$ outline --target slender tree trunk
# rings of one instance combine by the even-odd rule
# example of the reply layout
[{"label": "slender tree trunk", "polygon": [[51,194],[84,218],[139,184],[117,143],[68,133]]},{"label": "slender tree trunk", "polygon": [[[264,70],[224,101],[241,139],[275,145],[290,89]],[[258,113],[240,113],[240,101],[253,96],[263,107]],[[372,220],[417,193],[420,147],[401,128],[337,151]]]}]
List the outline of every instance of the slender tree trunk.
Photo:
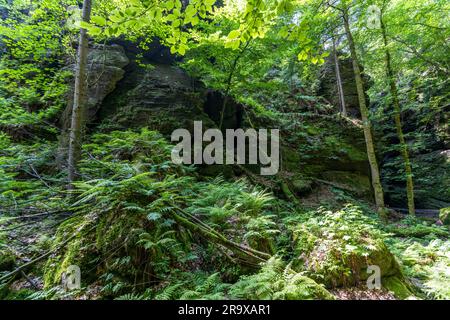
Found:
[{"label": "slender tree trunk", "polygon": [[344,94],[341,75],[340,70],[339,59],[336,48],[336,41],[334,35],[333,38],[333,50],[335,66],[336,79],[336,83],[338,91],[339,98],[341,109],[343,116],[347,116],[347,112],[345,102]]},{"label": "slender tree trunk", "polygon": [[346,34],[349,44],[357,90],[360,109],[363,125],[363,129],[366,143],[367,153],[371,171],[372,186],[373,186],[376,205],[380,214],[384,215],[385,208],[383,191],[380,179],[380,175],[374,147],[371,123],[369,117],[369,112],[366,103],[364,88],[361,73],[359,61],[356,52],[356,50],[352,34],[350,29],[349,22],[348,12],[344,11],[343,17]]},{"label": "slender tree trunk", "polygon": [[[81,154],[81,146],[84,123],[84,116],[87,100],[87,65],[88,45],[87,30],[81,27],[79,42],[75,78],[74,95],[71,119],[71,124],[69,136],[68,165],[68,175],[69,189],[73,188],[72,183],[75,179],[77,174],[77,163]],[[91,0],[83,0],[82,21],[89,22],[90,20],[91,6],[92,5]]]},{"label": "slender tree trunk", "polygon": [[380,17],[380,23],[384,43],[386,70],[388,81],[389,81],[394,111],[394,117],[398,139],[399,139],[401,151],[404,161],[406,180],[406,186],[408,209],[410,215],[415,215],[414,190],[411,165],[408,151],[408,147],[405,140],[402,128],[401,117],[401,110],[398,95],[398,91],[391,62],[391,55],[388,46],[386,27],[384,23],[382,15]]},{"label": "slender tree trunk", "polygon": [[222,106],[219,123],[219,129],[222,130],[224,116],[226,109],[232,84],[233,77],[239,60],[245,52],[249,45],[251,41],[251,40],[252,39],[248,40],[243,48],[236,56],[231,67],[230,72],[228,76],[226,88],[224,95],[224,100]]}]

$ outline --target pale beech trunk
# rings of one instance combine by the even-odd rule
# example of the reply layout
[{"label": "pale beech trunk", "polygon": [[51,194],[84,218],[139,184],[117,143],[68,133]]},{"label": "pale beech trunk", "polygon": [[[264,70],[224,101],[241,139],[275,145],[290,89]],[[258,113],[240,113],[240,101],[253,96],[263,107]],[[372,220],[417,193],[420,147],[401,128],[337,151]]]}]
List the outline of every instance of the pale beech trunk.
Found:
[{"label": "pale beech trunk", "polygon": [[[75,179],[77,174],[77,163],[81,154],[82,135],[84,127],[84,116],[87,100],[87,67],[88,45],[87,30],[81,27],[80,33],[75,76],[74,95],[71,119],[71,124],[69,136],[68,165],[68,175],[69,189],[72,189],[72,183]],[[91,6],[91,0],[83,0],[82,21],[89,22],[90,20]]]},{"label": "pale beech trunk", "polygon": [[336,83],[338,91],[339,99],[341,107],[341,111],[343,115],[343,116],[347,116],[347,112],[345,102],[344,94],[340,69],[339,59],[336,48],[336,42],[334,36],[332,40],[333,42],[333,50],[335,66],[336,79]]},{"label": "pale beech trunk", "polygon": [[390,87],[394,112],[394,119],[398,138],[400,143],[401,153],[404,160],[405,173],[408,210],[410,215],[415,215],[414,190],[411,165],[408,151],[408,147],[405,140],[402,128],[401,117],[401,110],[398,95],[398,91],[391,62],[391,55],[388,47],[388,43],[385,25],[382,16],[380,16],[381,28],[384,43],[386,72]]},{"label": "pale beech trunk", "polygon": [[364,88],[361,73],[359,61],[356,52],[356,50],[352,34],[350,29],[348,13],[344,11],[343,17],[346,34],[349,44],[357,90],[360,109],[362,120],[367,152],[369,162],[371,171],[372,186],[373,186],[376,205],[380,214],[384,214],[385,205],[383,191],[380,179],[380,175],[374,147],[371,123],[369,119],[369,112],[366,103]]}]

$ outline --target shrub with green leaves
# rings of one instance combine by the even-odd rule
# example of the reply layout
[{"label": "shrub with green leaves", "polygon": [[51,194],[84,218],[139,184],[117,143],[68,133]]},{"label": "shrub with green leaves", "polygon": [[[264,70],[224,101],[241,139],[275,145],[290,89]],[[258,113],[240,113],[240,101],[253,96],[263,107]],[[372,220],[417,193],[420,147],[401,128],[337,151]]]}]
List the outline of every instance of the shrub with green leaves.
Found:
[{"label": "shrub with green leaves", "polygon": [[2,50],[0,61],[0,127],[7,127],[13,131],[25,126],[38,126],[41,130],[56,133],[53,127],[48,125],[47,120],[54,120],[65,104],[65,96],[68,86],[66,82],[67,77],[71,72],[63,69],[65,59],[73,52],[69,44],[73,38],[73,34],[60,22],[67,19],[68,13],[64,7],[77,2],[70,0],[65,0],[58,3],[51,1],[45,0],[27,3],[20,1],[2,4],[8,13],[6,18],[0,20],[0,35]]}]

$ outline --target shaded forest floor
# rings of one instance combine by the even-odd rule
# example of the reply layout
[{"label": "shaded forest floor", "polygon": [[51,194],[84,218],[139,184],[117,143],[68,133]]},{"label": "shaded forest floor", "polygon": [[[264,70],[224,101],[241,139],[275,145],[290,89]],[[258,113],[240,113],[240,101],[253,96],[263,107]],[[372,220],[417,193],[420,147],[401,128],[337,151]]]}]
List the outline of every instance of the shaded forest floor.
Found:
[{"label": "shaded forest floor", "polygon": [[[380,221],[372,206],[347,189],[327,184],[319,184],[307,195],[298,197],[295,203],[255,182],[250,173],[226,179],[204,177],[192,168],[173,165],[170,160],[171,147],[159,133],[143,129],[139,132],[125,131],[94,135],[86,148],[80,171],[91,178],[77,183],[74,196],[68,196],[65,186],[42,177],[27,181],[33,201],[12,201],[2,212],[0,236],[1,256],[2,297],[8,299],[297,299],[364,299],[449,298],[449,227],[436,225],[437,218],[414,218],[392,213],[388,223]],[[61,282],[66,270],[72,264],[81,268],[81,289],[72,291],[64,289]],[[366,280],[370,275],[367,268],[375,264],[381,268],[382,290],[368,290]],[[4,276],[43,254],[47,256],[9,277]],[[239,246],[222,241],[221,235]],[[39,191],[33,184],[45,186]]]}]

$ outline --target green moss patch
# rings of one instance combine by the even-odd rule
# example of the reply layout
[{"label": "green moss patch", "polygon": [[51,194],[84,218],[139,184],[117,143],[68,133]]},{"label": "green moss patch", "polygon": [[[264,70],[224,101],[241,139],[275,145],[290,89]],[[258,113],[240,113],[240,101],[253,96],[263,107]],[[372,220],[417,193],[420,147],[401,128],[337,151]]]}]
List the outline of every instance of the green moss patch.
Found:
[{"label": "green moss patch", "polygon": [[374,265],[379,266],[382,277],[400,275],[400,268],[395,258],[382,239],[382,235],[375,227],[372,221],[363,215],[359,208],[350,205],[337,212],[327,211],[320,211],[305,223],[295,228],[294,233],[296,256],[294,264],[297,268],[306,270],[308,275],[317,281],[324,283],[329,287],[350,286],[367,279],[369,275],[367,271],[369,266]]}]

